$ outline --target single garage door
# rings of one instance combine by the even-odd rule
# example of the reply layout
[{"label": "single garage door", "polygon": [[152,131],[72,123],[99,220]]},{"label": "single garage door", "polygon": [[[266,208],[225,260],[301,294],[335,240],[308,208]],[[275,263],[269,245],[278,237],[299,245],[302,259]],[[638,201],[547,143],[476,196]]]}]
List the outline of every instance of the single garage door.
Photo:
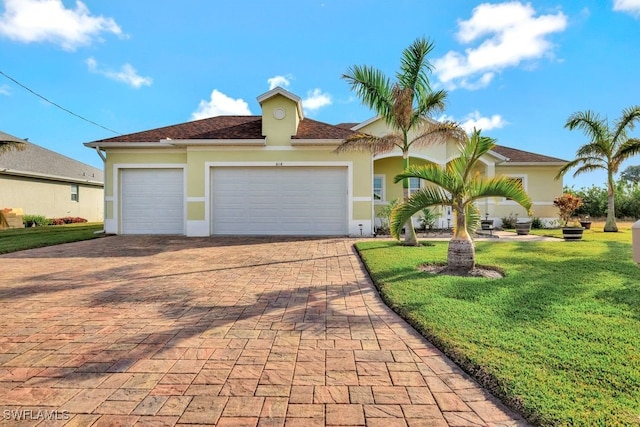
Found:
[{"label": "single garage door", "polygon": [[212,234],[290,235],[348,235],[347,216],[347,167],[214,167],[211,174],[212,226]]},{"label": "single garage door", "polygon": [[120,174],[121,186],[121,234],[184,234],[184,181],[182,169],[122,169]]}]

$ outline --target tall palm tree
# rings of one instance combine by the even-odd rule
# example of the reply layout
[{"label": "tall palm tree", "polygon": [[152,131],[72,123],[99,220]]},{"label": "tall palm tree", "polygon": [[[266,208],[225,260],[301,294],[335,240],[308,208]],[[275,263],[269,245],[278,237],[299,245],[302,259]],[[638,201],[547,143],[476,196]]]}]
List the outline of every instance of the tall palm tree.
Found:
[{"label": "tall palm tree", "polygon": [[[374,155],[391,151],[398,147],[401,151],[405,170],[409,165],[409,151],[412,146],[416,147],[444,141],[450,138],[461,138],[463,133],[458,126],[451,123],[440,123],[428,119],[431,113],[444,109],[447,94],[444,90],[431,91],[427,74],[433,69],[427,58],[434,46],[432,42],[422,38],[414,41],[402,54],[400,70],[396,74],[396,81],[392,83],[381,70],[367,66],[353,66],[341,77],[348,81],[352,88],[364,104],[375,111],[389,126],[391,133],[380,137],[361,133],[355,134],[345,140],[335,151],[339,152],[363,150],[371,151]],[[405,243],[409,245],[417,245],[417,238],[410,218],[406,225]],[[409,179],[403,181],[403,200],[409,199]],[[410,133],[418,135],[410,139]]]},{"label": "tall palm tree", "polygon": [[480,131],[474,130],[465,143],[460,143],[460,156],[450,161],[444,166],[433,164],[422,166],[411,166],[403,173],[395,177],[396,182],[409,178],[419,178],[435,185],[425,187],[416,192],[406,201],[396,207],[392,214],[391,225],[391,234],[398,239],[403,225],[413,214],[431,206],[450,206],[454,214],[454,225],[453,236],[449,243],[446,273],[455,274],[465,274],[475,268],[475,254],[474,245],[469,233],[475,231],[480,220],[480,213],[474,202],[480,199],[490,197],[508,197],[529,211],[532,203],[529,197],[518,182],[506,177],[485,178],[479,175],[476,170],[480,158],[497,145],[495,139],[479,135]]},{"label": "tall palm tree", "polygon": [[633,106],[623,110],[621,117],[613,123],[613,127],[609,126],[608,120],[589,110],[574,113],[568,119],[565,125],[569,130],[580,129],[590,138],[590,142],[582,146],[577,150],[575,159],[565,165],[558,173],[556,179],[560,178],[570,169],[577,167],[573,175],[574,177],[583,173],[601,169],[607,171],[607,184],[608,194],[607,217],[604,228],[605,232],[618,232],[615,215],[615,187],[614,176],[618,171],[622,162],[635,155],[640,153],[640,138],[630,138],[627,132],[634,129],[636,122],[640,120],[640,106]]}]

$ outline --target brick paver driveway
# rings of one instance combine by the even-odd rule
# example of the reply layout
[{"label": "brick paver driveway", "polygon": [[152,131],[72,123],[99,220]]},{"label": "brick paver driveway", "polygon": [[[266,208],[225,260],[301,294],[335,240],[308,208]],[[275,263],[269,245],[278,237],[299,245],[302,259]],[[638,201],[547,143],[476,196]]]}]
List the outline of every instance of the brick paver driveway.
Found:
[{"label": "brick paver driveway", "polygon": [[82,426],[215,424],[219,426],[296,426],[341,425],[395,426],[526,425],[518,416],[505,409],[382,303],[353,249],[351,239],[312,239],[136,237],[117,236],[0,256],[0,408],[4,425],[63,425]]}]

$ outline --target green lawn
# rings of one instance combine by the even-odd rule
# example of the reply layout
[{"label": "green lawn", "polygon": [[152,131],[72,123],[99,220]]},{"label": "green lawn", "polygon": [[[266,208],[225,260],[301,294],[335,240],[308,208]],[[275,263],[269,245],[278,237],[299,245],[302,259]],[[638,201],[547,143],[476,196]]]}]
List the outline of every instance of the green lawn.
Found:
[{"label": "green lawn", "polygon": [[94,233],[103,229],[102,223],[79,223],[74,224],[51,226],[16,229],[10,229],[0,230],[0,254],[35,248],[91,239],[105,235]]},{"label": "green lawn", "polygon": [[640,269],[631,259],[631,233],[628,227],[619,233],[606,233],[596,230],[585,230],[584,240],[576,242],[476,242],[478,264],[497,266],[504,270],[506,277],[498,280],[435,276],[420,271],[415,267],[426,262],[440,263],[446,261],[447,242],[434,242],[419,248],[405,247],[389,241],[369,241],[356,244],[357,248],[386,302],[456,361],[504,400],[537,425],[640,425]]}]

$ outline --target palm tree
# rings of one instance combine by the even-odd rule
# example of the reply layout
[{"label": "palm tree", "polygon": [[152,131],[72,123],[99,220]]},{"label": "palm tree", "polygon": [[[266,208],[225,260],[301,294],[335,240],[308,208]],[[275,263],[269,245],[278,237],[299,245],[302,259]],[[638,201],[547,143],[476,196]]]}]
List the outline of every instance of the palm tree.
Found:
[{"label": "palm tree", "polygon": [[454,232],[449,244],[446,272],[450,274],[465,275],[475,268],[475,254],[474,245],[469,233],[475,231],[480,219],[480,212],[474,204],[477,200],[488,197],[508,197],[529,211],[532,204],[529,197],[518,182],[506,177],[485,178],[479,175],[476,170],[480,158],[497,145],[494,138],[480,136],[480,131],[474,130],[465,143],[460,143],[460,156],[450,161],[444,166],[433,164],[422,166],[411,166],[403,173],[395,177],[395,182],[412,177],[422,179],[435,185],[425,187],[414,193],[408,200],[396,207],[392,214],[391,234],[398,239],[403,225],[413,214],[431,206],[450,206],[454,214]]},{"label": "palm tree", "polygon": [[[447,94],[444,90],[432,91],[430,87],[427,72],[432,69],[427,57],[434,47],[432,42],[422,38],[415,41],[403,51],[400,69],[396,74],[396,82],[392,83],[380,70],[367,66],[353,66],[341,77],[350,83],[351,87],[362,101],[386,122],[392,133],[379,137],[361,133],[355,134],[345,140],[335,151],[339,152],[365,150],[378,154],[391,151],[397,147],[402,151],[404,169],[409,166],[409,151],[412,146],[416,147],[444,141],[450,138],[462,138],[462,132],[458,126],[451,123],[440,123],[428,119],[430,114],[444,109]],[[417,238],[410,218],[407,223],[407,231],[404,242],[409,245],[418,245]],[[403,180],[403,200],[409,199],[409,180]],[[418,136],[408,139],[411,132]]]},{"label": "palm tree", "polygon": [[580,129],[590,138],[590,142],[582,146],[577,150],[575,159],[565,165],[557,174],[556,179],[560,178],[570,169],[577,167],[573,175],[574,177],[583,173],[601,169],[607,171],[607,184],[608,194],[607,217],[604,228],[604,232],[617,232],[614,201],[615,191],[614,175],[618,172],[621,163],[640,152],[640,138],[629,138],[627,132],[633,130],[636,123],[640,118],[640,106],[634,106],[623,110],[621,118],[614,122],[613,128],[610,128],[608,120],[589,110],[574,113],[568,119],[565,125],[569,130]]}]

